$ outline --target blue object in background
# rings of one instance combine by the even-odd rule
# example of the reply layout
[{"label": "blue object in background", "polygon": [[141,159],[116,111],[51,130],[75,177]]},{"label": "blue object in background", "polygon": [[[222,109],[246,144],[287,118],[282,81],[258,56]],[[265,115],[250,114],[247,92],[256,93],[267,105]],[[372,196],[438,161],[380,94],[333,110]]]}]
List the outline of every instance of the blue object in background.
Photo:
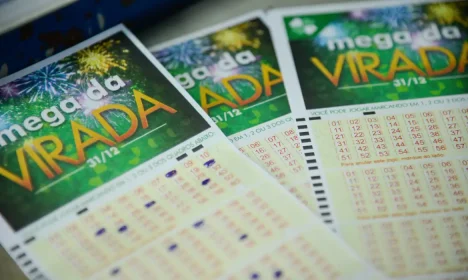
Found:
[{"label": "blue object in background", "polygon": [[120,23],[125,23],[131,30],[135,32],[155,23],[195,0],[155,0],[151,1],[139,0],[80,0],[72,4],[49,14],[32,22],[4,34],[0,35],[0,78],[18,71],[51,55],[59,52]]}]

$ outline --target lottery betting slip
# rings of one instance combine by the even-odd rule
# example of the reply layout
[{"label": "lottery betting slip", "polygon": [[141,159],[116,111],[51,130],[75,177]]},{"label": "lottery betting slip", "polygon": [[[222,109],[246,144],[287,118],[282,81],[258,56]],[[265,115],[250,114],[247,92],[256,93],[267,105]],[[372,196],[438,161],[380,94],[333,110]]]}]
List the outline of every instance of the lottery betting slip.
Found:
[{"label": "lottery betting slip", "polygon": [[302,278],[382,278],[379,273],[362,261],[315,216],[265,172],[232,146],[215,124],[125,27],[117,26],[76,46],[0,81],[1,103],[0,242],[29,279],[213,279]]},{"label": "lottery betting slip", "polygon": [[153,54],[198,103],[236,147],[275,178],[312,211],[316,212],[316,202],[311,183],[308,178],[299,140],[292,117],[276,55],[263,11],[255,11],[245,15],[177,39],[150,48]]},{"label": "lottery betting slip", "polygon": [[439,2],[431,1],[387,1],[294,8],[273,10],[269,15],[275,46],[281,55],[279,60],[311,180],[318,191],[317,198],[320,215],[360,255],[390,276],[427,279],[444,277],[462,279],[468,271],[468,114],[468,75],[466,70],[468,62],[468,6],[466,1]]}]

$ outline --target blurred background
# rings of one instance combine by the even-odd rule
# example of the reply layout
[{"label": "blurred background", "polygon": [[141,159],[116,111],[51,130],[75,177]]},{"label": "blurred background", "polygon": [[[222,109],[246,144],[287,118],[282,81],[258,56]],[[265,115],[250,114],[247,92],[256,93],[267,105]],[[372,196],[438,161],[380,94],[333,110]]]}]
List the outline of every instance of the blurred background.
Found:
[{"label": "blurred background", "polygon": [[[148,47],[213,25],[254,10],[289,6],[323,4],[342,2],[354,2],[343,0],[205,0],[200,1],[188,0],[0,0],[0,78],[9,75],[59,52],[120,23],[126,24],[141,40]],[[0,246],[0,279],[13,280],[26,278]]]},{"label": "blurred background", "polygon": [[45,58],[59,52],[107,29],[120,23],[124,23],[142,40],[145,45],[150,46],[212,25],[257,9],[267,9],[275,7],[318,4],[348,1],[344,0],[238,0],[234,1],[224,0],[83,0],[0,0],[0,78],[16,72]]}]

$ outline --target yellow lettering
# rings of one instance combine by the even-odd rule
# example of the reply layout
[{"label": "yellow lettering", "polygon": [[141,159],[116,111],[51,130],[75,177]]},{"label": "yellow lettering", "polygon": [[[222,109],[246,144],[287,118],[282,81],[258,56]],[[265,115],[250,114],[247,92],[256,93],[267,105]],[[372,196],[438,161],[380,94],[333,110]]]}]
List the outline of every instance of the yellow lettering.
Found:
[{"label": "yellow lettering", "polygon": [[465,67],[467,63],[468,65],[468,42],[464,42],[459,61],[458,72],[460,73],[464,73],[465,71]]},{"label": "yellow lettering", "polygon": [[330,73],[330,72],[322,63],[318,58],[314,57],[311,58],[311,62],[328,78],[333,85],[337,86],[341,75],[344,64],[345,59],[345,55],[341,54],[340,54],[337,59],[333,74]]},{"label": "yellow lettering", "polygon": [[[415,64],[400,50],[399,49],[395,49],[390,66],[387,78],[389,79],[387,80],[393,80],[395,76],[396,72],[408,71],[412,71],[416,72],[419,76],[426,76],[426,74]],[[403,65],[399,65],[400,61],[404,63]]]},{"label": "yellow lettering", "polygon": [[[92,145],[97,142],[101,142],[109,146],[113,146],[116,144],[112,140],[108,139],[103,136],[80,124],[74,121],[71,121],[71,126],[79,162],[84,162],[85,158],[84,150],[88,147]],[[82,132],[90,137],[88,140],[82,141],[81,134]]]},{"label": "yellow lettering", "polygon": [[[369,82],[369,78],[367,73],[369,73],[382,80],[385,80],[385,77],[381,74],[375,70],[380,64],[380,60],[378,55],[374,53],[367,52],[363,52],[361,53],[357,53],[356,55],[356,59],[360,74],[363,82]],[[371,63],[366,65],[364,62],[365,59],[370,59]]]},{"label": "yellow lettering", "polygon": [[[208,113],[208,109],[217,106],[221,104],[224,104],[231,107],[232,108],[237,108],[236,104],[223,97],[203,86],[200,86],[200,95],[201,105],[204,111]],[[208,97],[210,97],[216,100],[210,103],[208,101]]]},{"label": "yellow lettering", "polygon": [[[433,46],[429,47],[420,48],[419,53],[421,57],[424,66],[429,76],[434,76],[443,75],[448,73],[452,71],[456,66],[456,59],[454,55],[448,50],[445,48],[437,46]],[[438,52],[442,53],[446,55],[449,61],[448,65],[444,69],[434,70],[432,66],[428,57],[428,52]]]},{"label": "yellow lettering", "polygon": [[[162,109],[172,114],[176,113],[178,111],[171,107],[166,105],[163,103],[151,97],[150,97],[139,91],[134,89],[133,91],[134,93],[135,99],[137,106],[139,115],[142,123],[142,126],[145,130],[148,126],[148,123],[147,116],[152,113],[160,109]],[[145,110],[143,103],[143,100],[155,105]]]},{"label": "yellow lettering", "polygon": [[[222,79],[222,83],[224,86],[233,97],[238,103],[241,107],[255,101],[259,98],[262,92],[262,88],[260,83],[254,78],[250,76],[242,74],[239,74]],[[231,84],[231,82],[236,80],[245,80],[249,82],[253,85],[255,90],[253,95],[245,100],[239,95]]]},{"label": "yellow lettering", "polygon": [[[276,70],[269,66],[265,64],[261,64],[261,68],[265,91],[266,96],[271,96],[272,92],[272,86],[282,82],[283,80],[282,75],[280,71]],[[276,79],[274,79],[270,80],[270,75],[276,76]]]},{"label": "yellow lettering", "polygon": [[[44,136],[33,140],[34,146],[39,153],[58,175],[62,173],[63,171],[56,161],[60,161],[68,163],[73,165],[77,165],[81,164],[84,160],[82,161],[65,156],[61,154],[63,151],[63,144],[61,140],[56,136],[52,135]],[[47,142],[52,142],[54,145],[54,149],[50,152],[46,150],[42,145]]]},{"label": "yellow lettering", "polygon": [[[93,115],[98,121],[105,129],[116,141],[120,143],[134,134],[138,127],[138,120],[136,115],[127,107],[123,105],[119,104],[109,104],[111,105],[106,105],[97,109],[92,112]],[[120,135],[116,132],[106,119],[101,115],[104,111],[105,112],[111,110],[118,110],[125,113],[130,119],[131,123],[130,127],[124,134]]]},{"label": "yellow lettering", "polygon": [[21,177],[10,172],[2,167],[0,167],[0,174],[10,180],[24,188],[30,191],[34,190],[33,189],[30,175],[23,148],[19,148],[16,152],[19,165],[21,174]]}]

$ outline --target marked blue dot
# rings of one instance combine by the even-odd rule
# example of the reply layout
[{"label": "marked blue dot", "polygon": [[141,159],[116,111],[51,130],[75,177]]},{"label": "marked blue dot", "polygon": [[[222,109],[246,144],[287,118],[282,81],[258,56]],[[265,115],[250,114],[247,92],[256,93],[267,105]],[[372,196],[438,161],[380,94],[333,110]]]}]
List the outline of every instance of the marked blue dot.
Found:
[{"label": "marked blue dot", "polygon": [[170,245],[168,249],[169,251],[173,251],[177,249],[178,247],[178,245],[177,244],[173,244],[171,245]]},{"label": "marked blue dot", "polygon": [[252,273],[250,278],[253,279],[260,279],[260,275],[257,273]]},{"label": "marked blue dot", "polygon": [[198,228],[199,228],[204,225],[204,221],[202,220],[199,221],[195,223],[194,223],[193,227]]},{"label": "marked blue dot", "polygon": [[124,225],[122,226],[117,230],[121,233],[122,233],[128,230],[128,227],[126,225]]},{"label": "marked blue dot", "polygon": [[209,167],[210,167],[215,164],[215,160],[213,159],[210,160],[204,163],[204,166]]},{"label": "marked blue dot", "polygon": [[99,236],[105,233],[106,232],[105,228],[103,228],[99,229],[96,233],[96,236]]},{"label": "marked blue dot", "polygon": [[281,270],[277,270],[276,272],[275,270],[274,277],[276,278],[280,278],[283,274]]},{"label": "marked blue dot", "polygon": [[248,237],[248,235],[247,234],[243,234],[239,237],[239,241],[240,239],[241,241],[247,239]]},{"label": "marked blue dot", "polygon": [[209,177],[208,179],[206,179],[202,181],[202,185],[207,185],[210,181]]},{"label": "marked blue dot", "polygon": [[168,178],[170,178],[177,174],[177,171],[175,170],[171,170],[173,171],[169,171],[168,174],[167,172],[165,176]]},{"label": "marked blue dot", "polygon": [[145,204],[146,209],[147,208],[149,208],[153,206],[156,202],[155,201],[151,201]]},{"label": "marked blue dot", "polygon": [[120,271],[120,269],[118,268],[116,268],[111,271],[111,275],[117,275]]}]

